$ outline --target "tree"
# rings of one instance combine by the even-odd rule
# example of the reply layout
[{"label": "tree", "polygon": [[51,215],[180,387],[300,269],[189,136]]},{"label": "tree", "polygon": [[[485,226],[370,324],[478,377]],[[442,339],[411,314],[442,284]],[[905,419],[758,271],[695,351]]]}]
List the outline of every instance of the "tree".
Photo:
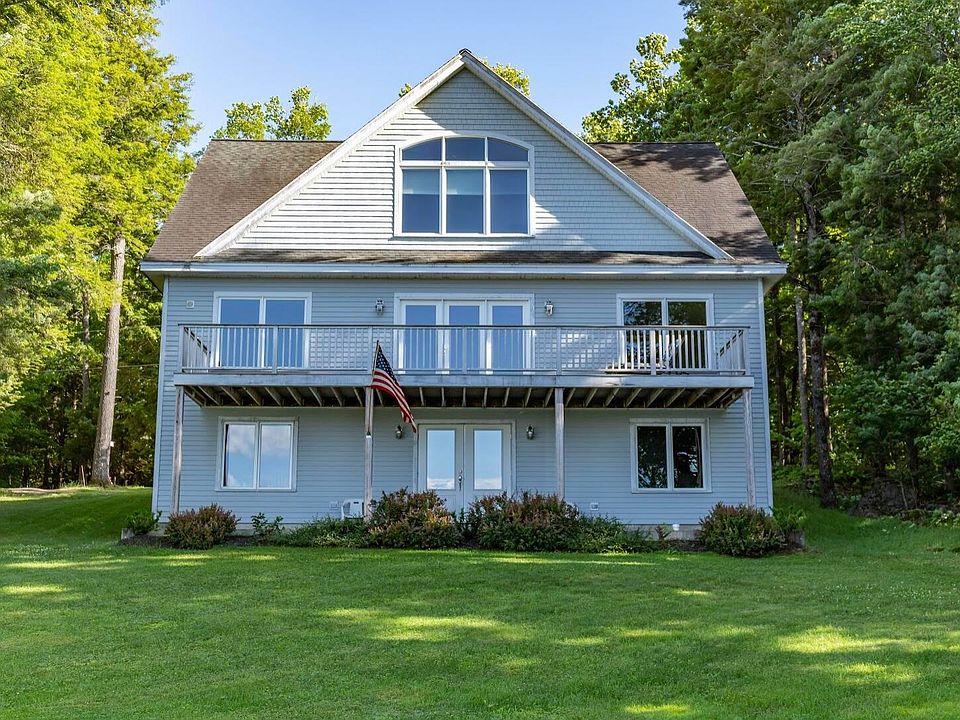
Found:
[{"label": "tree", "polygon": [[303,86],[291,91],[289,108],[284,106],[279,96],[274,96],[265,102],[237,102],[226,110],[226,125],[214,132],[214,137],[223,138],[260,140],[266,139],[323,140],[329,136],[331,129],[327,107],[322,103],[311,103],[311,88]]}]

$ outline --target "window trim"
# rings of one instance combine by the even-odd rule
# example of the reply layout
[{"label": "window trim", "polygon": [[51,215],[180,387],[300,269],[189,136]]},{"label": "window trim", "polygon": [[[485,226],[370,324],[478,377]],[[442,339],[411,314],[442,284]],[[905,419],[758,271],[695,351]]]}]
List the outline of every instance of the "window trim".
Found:
[{"label": "window trim", "polygon": [[[298,446],[299,430],[299,418],[287,416],[220,416],[218,420],[217,473],[214,479],[215,491],[229,493],[292,493],[297,491]],[[290,486],[286,488],[259,488],[260,445],[261,429],[262,424],[290,425],[292,430],[290,461]],[[228,424],[256,424],[256,445],[254,463],[254,487],[248,488],[226,487],[224,475],[226,467],[226,430]]]},{"label": "window trim", "polygon": [[[689,293],[676,292],[670,293],[616,294],[617,308],[617,322],[618,326],[624,326],[624,302],[644,302],[661,301],[662,318],[668,319],[668,312],[667,303],[671,301],[698,301],[706,303],[706,316],[707,328],[716,326],[714,310],[714,295],[710,293]],[[668,326],[666,322],[661,326]]]},{"label": "window trim", "polygon": [[[394,236],[400,238],[428,238],[433,239],[456,238],[470,239],[483,238],[505,239],[516,238],[532,238],[535,234],[534,174],[535,160],[534,148],[531,144],[500,133],[477,130],[445,131],[416,135],[394,146]],[[505,141],[526,148],[528,155],[527,161],[448,161],[444,159],[438,161],[402,160],[403,149],[434,139],[459,138],[479,138],[491,138]],[[484,174],[484,233],[444,233],[446,225],[446,169],[482,169]],[[440,232],[404,232],[402,212],[403,200],[403,187],[402,172],[404,168],[415,169],[440,169]],[[525,170],[527,178],[527,233],[490,233],[491,219],[490,170],[505,170]],[[446,156],[443,150],[440,157]]]},{"label": "window trim", "polygon": [[[671,418],[633,418],[629,424],[630,460],[631,464],[630,475],[630,493],[635,494],[712,494],[711,470],[710,466],[709,419],[703,418],[669,417]],[[667,455],[667,488],[643,488],[639,486],[637,439],[637,427],[666,427]],[[701,428],[701,454],[703,487],[693,488],[674,488],[673,426],[697,426]]]}]

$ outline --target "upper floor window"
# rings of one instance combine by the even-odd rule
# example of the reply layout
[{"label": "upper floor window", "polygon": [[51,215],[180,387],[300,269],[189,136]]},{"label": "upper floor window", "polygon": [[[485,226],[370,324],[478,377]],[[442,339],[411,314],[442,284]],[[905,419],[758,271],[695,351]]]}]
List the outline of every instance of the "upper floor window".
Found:
[{"label": "upper floor window", "polygon": [[403,234],[502,235],[525,235],[530,233],[529,200],[530,152],[525,146],[493,137],[452,136],[427,140],[405,148],[400,153],[401,194],[400,229]]}]

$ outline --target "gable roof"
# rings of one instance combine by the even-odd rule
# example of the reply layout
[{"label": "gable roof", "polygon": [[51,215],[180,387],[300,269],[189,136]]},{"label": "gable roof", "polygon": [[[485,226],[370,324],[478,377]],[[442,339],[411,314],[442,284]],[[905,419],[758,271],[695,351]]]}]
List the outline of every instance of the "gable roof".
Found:
[{"label": "gable roof", "polygon": [[[197,253],[277,193],[341,144],[333,141],[257,141],[212,139],[147,257],[147,261],[187,262],[197,260]],[[763,263],[781,261],[718,147],[711,143],[620,143],[593,145],[601,155],[732,257],[736,263]],[[407,258],[378,251],[365,251],[361,254],[319,250],[292,255],[288,253],[220,253],[205,260],[221,259],[282,262],[310,260],[332,262],[381,255],[380,262],[404,262]],[[504,251],[495,256],[505,261],[543,263],[546,257],[532,251]],[[583,263],[602,263],[609,254],[572,251],[562,251],[566,262],[575,256]],[[620,260],[632,254],[635,262],[667,263],[669,256],[638,253],[620,253]],[[481,252],[457,256],[462,263],[495,257]],[[683,257],[683,261],[712,259],[707,255],[696,253]]]}]

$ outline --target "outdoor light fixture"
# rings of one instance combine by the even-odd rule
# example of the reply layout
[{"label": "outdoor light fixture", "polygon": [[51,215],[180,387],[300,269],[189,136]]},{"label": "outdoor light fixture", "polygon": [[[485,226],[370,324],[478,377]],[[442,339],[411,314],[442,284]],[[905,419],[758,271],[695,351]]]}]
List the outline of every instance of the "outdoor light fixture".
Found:
[{"label": "outdoor light fixture", "polygon": [[395,432],[395,436],[398,440],[402,439],[404,434],[402,425],[397,425],[396,428]]},{"label": "outdoor light fixture", "polygon": [[533,426],[529,424],[526,430],[526,436],[528,440],[533,440],[535,436],[535,430]]},{"label": "outdoor light fixture", "polygon": [[385,309],[385,304],[383,298],[379,298],[376,300],[375,307],[376,312],[379,316],[383,314]]},{"label": "outdoor light fixture", "polygon": [[554,303],[549,299],[544,302],[544,311],[547,316],[552,316],[554,311]]}]

